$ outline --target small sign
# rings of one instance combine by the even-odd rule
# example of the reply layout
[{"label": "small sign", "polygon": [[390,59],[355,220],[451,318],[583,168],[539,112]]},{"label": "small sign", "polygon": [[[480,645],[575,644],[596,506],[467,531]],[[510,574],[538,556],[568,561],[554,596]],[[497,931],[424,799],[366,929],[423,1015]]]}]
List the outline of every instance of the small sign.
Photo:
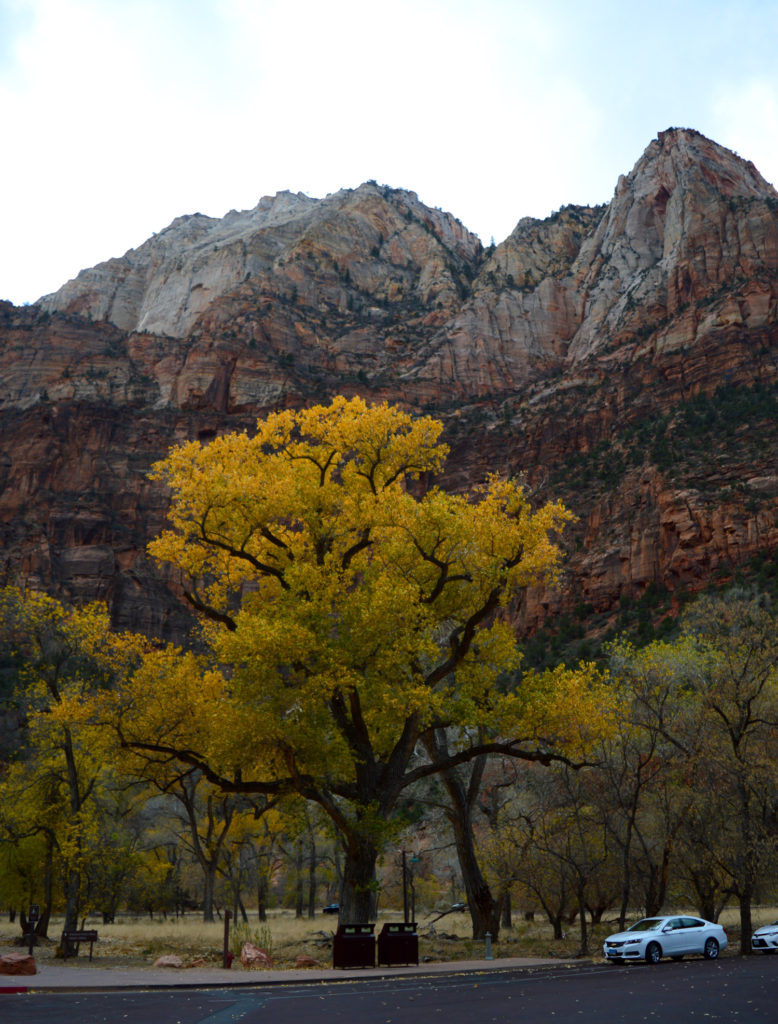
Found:
[{"label": "small sign", "polygon": [[38,922],[40,918],[40,909],[39,905],[33,905],[35,904],[29,906],[28,920],[32,923]]}]

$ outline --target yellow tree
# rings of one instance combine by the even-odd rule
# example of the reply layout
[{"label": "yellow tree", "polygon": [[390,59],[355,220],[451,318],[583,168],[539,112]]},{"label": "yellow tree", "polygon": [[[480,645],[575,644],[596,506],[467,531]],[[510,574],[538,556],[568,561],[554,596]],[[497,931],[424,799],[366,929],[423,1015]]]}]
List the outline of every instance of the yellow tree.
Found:
[{"label": "yellow tree", "polygon": [[[61,829],[61,802],[56,781],[30,768],[29,762],[19,761],[5,766],[0,776],[0,888],[5,903],[14,910],[21,909],[20,921],[23,935],[32,927],[37,935],[45,938],[54,901],[55,876],[58,866],[57,837]],[[26,907],[34,903],[44,907],[39,922],[29,925],[26,918]]]},{"label": "yellow tree", "polygon": [[[98,826],[95,796],[110,774],[101,737],[84,726],[83,710],[90,697],[128,675],[138,660],[144,642],[134,636],[112,634],[106,610],[97,604],[80,609],[67,608],[49,596],[6,588],[0,591],[0,640],[7,662],[15,666],[14,699],[23,710],[27,724],[22,751],[3,783],[12,791],[14,779],[23,774],[27,794],[6,807],[7,835],[47,834],[57,847],[65,880],[65,929],[76,928],[85,858],[95,853]],[[44,927],[50,907],[43,914]]]},{"label": "yellow tree", "polygon": [[[259,423],[253,437],[242,432],[174,449],[155,471],[172,493],[171,528],[151,544],[151,553],[180,570],[187,599],[200,614],[211,665],[167,651],[154,656],[124,695],[119,719],[122,743],[155,759],[175,758],[194,766],[226,791],[275,795],[295,792],[320,805],[336,826],[345,852],[342,916],[368,920],[374,905],[376,859],[399,796],[414,781],[485,753],[516,751],[511,737],[517,703],[496,685],[499,674],[516,663],[515,636],[500,611],[523,588],[553,576],[560,555],[553,538],[569,516],[558,502],[534,510],[519,483],[494,479],[469,494],[451,495],[428,483],[447,455],[438,421],[411,417],[397,407],[336,398],[330,406],[274,414]],[[416,764],[413,753],[443,729],[461,732],[455,749]]]}]

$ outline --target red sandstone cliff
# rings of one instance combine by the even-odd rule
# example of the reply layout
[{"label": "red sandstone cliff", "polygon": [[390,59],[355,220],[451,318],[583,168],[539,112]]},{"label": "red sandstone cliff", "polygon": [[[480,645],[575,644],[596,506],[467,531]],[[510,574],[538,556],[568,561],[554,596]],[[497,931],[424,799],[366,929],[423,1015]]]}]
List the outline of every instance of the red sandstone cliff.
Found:
[{"label": "red sandstone cliff", "polygon": [[198,216],[181,218],[136,250],[86,272],[30,309],[0,306],[0,519],[5,577],[22,576],[75,597],[105,597],[117,623],[175,636],[182,628],[181,613],[142,548],[164,519],[165,498],[145,480],[149,464],[182,439],[250,425],[257,412],[357,391],[432,411],[444,418],[453,450],[448,481],[453,487],[493,470],[525,474],[540,496],[561,495],[580,517],[568,537],[568,581],[558,594],[531,594],[521,614],[524,625],[534,628],[551,612],[583,605],[603,614],[658,582],[675,595],[778,545],[776,301],[778,297],[778,195],[750,164],[693,131],[672,129],[654,140],[604,208],[567,207],[543,222],[525,218],[501,245],[488,251],[451,215],[424,207],[414,194],[369,184],[319,200],[284,193],[220,221]]}]

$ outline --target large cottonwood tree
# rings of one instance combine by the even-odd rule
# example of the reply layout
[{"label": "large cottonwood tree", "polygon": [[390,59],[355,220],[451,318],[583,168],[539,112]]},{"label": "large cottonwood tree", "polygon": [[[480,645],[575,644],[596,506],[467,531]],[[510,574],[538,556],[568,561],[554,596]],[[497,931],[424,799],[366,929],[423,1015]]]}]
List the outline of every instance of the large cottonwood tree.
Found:
[{"label": "large cottonwood tree", "polygon": [[[489,751],[518,752],[522,699],[497,685],[500,673],[516,664],[516,637],[500,610],[524,588],[552,576],[560,558],[554,538],[569,516],[558,502],[534,510],[521,484],[494,478],[470,494],[450,494],[428,483],[447,455],[438,421],[410,416],[396,407],[337,398],[328,406],[273,414],[258,423],[255,435],[233,434],[176,448],[156,468],[156,477],[170,487],[172,528],[150,544],[153,555],[180,571],[184,594],[201,617],[209,655],[205,660],[169,651],[155,655],[121,695],[120,728],[123,745],[154,759],[176,758],[194,766],[226,791],[275,795],[293,791],[320,805],[336,825],[346,856],[341,916],[355,920],[369,919],[375,907],[375,860],[392,827],[390,819],[401,793],[415,781]],[[433,760],[417,755],[440,729],[460,737]]]}]

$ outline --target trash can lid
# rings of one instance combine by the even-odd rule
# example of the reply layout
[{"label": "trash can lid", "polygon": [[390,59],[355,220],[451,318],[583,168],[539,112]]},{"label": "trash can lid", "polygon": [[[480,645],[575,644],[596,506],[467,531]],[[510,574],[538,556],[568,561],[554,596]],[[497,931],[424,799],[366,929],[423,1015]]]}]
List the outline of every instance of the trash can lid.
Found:
[{"label": "trash can lid", "polygon": [[337,935],[368,935],[373,934],[375,925],[370,923],[341,923],[338,927]]}]

